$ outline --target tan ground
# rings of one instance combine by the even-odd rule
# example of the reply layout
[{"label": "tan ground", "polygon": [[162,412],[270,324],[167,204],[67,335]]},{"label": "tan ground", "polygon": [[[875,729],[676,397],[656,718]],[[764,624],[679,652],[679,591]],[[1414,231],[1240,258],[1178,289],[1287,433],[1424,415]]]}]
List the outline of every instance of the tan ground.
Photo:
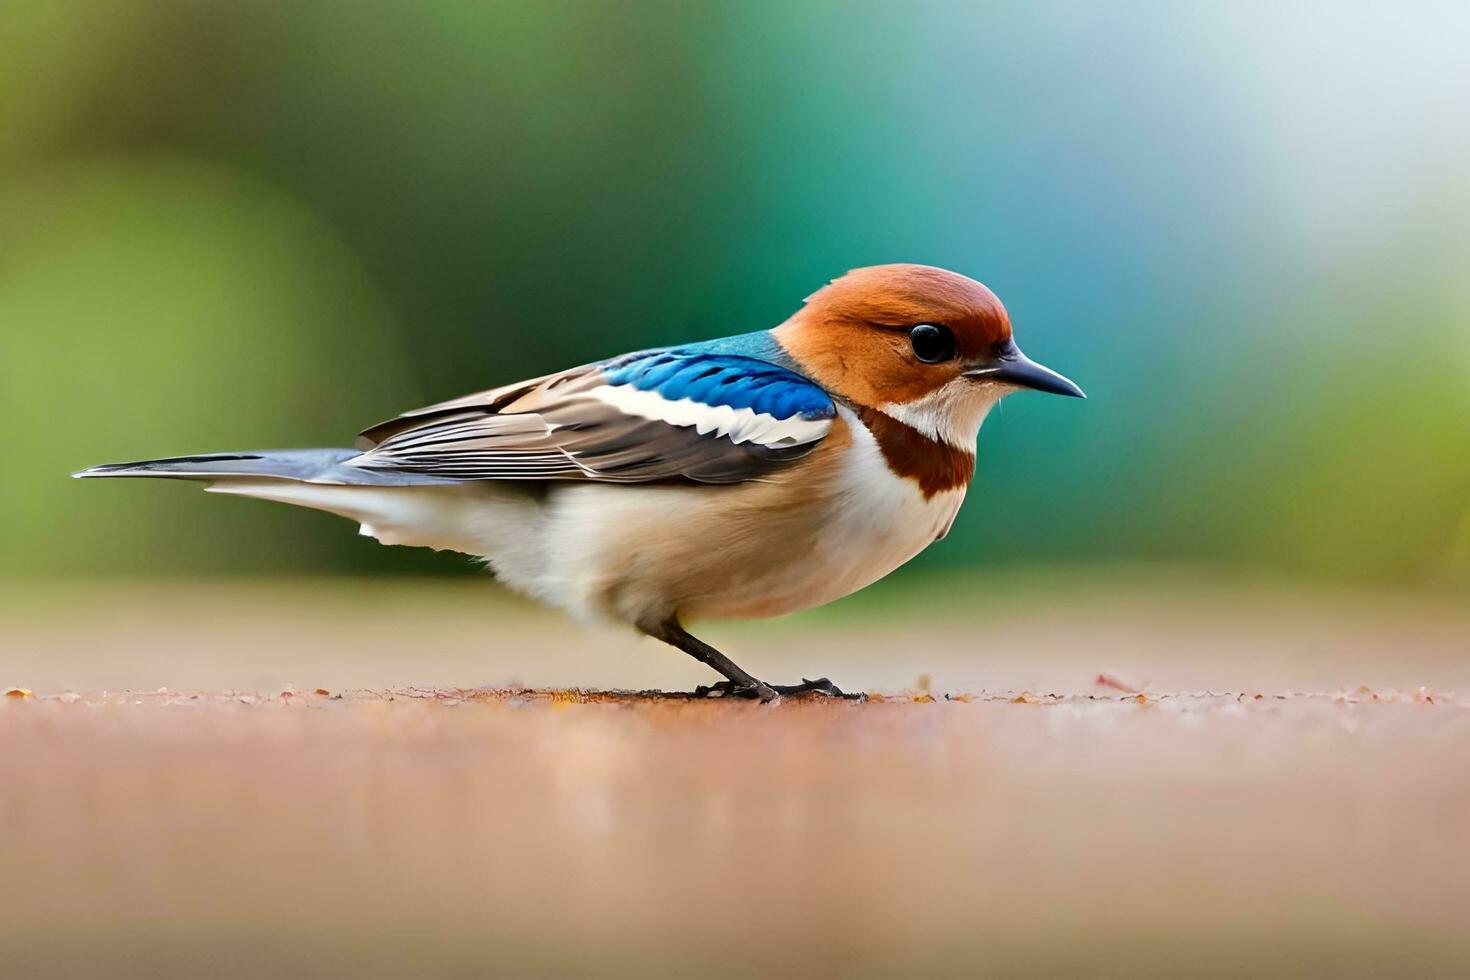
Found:
[{"label": "tan ground", "polygon": [[944,588],[924,583],[804,619],[709,631],[751,669],[781,681],[824,673],[847,685],[891,692],[863,703],[788,702],[774,706],[515,690],[507,684],[686,687],[706,678],[658,646],[577,630],[470,583],[11,588],[0,602],[0,682],[31,690],[0,699],[0,976],[671,975],[1463,975],[1470,948],[1470,613],[1452,599],[1316,594],[1119,574],[1102,586],[1077,578]]}]

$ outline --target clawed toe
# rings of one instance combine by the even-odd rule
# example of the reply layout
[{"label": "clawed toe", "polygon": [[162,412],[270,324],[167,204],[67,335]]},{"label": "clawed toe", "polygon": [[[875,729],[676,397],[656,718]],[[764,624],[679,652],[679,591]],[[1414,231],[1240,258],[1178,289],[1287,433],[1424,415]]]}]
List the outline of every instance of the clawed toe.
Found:
[{"label": "clawed toe", "polygon": [[759,681],[752,683],[739,683],[729,680],[724,680],[711,685],[699,685],[693,693],[695,698],[737,698],[755,700],[766,703],[776,699],[779,695],[773,688]]},{"label": "clawed toe", "polygon": [[778,697],[811,695],[861,701],[865,696],[860,693],[850,694],[843,691],[827,678],[823,677],[815,680],[803,679],[802,683],[793,685],[769,685],[758,681],[753,684],[738,683],[726,680],[710,685],[700,685],[693,693],[695,698],[740,698],[768,702]]},{"label": "clawed toe", "polygon": [[811,694],[853,700],[861,700],[864,696],[860,693],[849,694],[843,691],[827,678],[823,677],[815,680],[803,679],[802,684],[792,685],[774,685],[773,689],[782,696],[797,696]]}]

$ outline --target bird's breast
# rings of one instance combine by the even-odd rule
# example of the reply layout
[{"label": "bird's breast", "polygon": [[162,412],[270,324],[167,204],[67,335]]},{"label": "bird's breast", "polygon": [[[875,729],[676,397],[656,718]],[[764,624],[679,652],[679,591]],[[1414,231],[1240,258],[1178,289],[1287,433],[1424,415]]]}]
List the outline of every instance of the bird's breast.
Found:
[{"label": "bird's breast", "polygon": [[784,490],[784,500],[747,525],[747,535],[755,545],[742,568],[729,552],[721,589],[684,603],[687,611],[717,616],[756,617],[780,615],[830,602],[864,588],[893,571],[947,533],[963,500],[974,460],[941,460],[934,468],[894,467],[893,458],[857,411],[843,407],[838,410],[846,431],[833,446],[796,472]]},{"label": "bird's breast", "polygon": [[830,602],[865,587],[912,558],[947,531],[964,497],[965,481],[925,479],[896,472],[873,430],[850,407],[838,406],[838,422],[814,454],[767,478],[729,486],[609,485],[592,482],[558,485],[547,504],[548,587],[533,591],[565,607],[635,623],[677,612],[692,616],[750,618],[780,615]]}]

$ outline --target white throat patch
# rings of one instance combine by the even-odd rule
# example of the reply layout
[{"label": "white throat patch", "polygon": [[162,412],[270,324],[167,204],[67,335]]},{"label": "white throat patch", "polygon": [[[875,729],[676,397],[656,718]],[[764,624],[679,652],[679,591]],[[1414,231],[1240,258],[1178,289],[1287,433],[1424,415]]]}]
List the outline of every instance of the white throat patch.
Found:
[{"label": "white throat patch", "polygon": [[877,406],[879,410],[930,438],[957,448],[974,451],[981,426],[992,407],[1002,398],[1014,390],[1013,386],[986,382],[980,383],[964,378],[956,378],[939,388],[919,398],[904,403],[890,402]]}]

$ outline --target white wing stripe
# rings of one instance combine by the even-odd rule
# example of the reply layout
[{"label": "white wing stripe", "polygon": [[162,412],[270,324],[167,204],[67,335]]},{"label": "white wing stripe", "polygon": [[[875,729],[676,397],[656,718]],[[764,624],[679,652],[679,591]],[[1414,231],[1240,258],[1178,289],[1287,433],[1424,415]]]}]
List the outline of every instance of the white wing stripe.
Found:
[{"label": "white wing stripe", "polygon": [[640,390],[628,384],[593,388],[585,394],[627,414],[682,427],[693,427],[701,435],[727,436],[736,444],[751,442],[770,448],[789,447],[813,442],[824,438],[832,424],[830,419],[807,419],[797,416],[783,420],[748,408],[736,409],[729,406],[711,406],[686,398],[672,401],[651,390]]}]

